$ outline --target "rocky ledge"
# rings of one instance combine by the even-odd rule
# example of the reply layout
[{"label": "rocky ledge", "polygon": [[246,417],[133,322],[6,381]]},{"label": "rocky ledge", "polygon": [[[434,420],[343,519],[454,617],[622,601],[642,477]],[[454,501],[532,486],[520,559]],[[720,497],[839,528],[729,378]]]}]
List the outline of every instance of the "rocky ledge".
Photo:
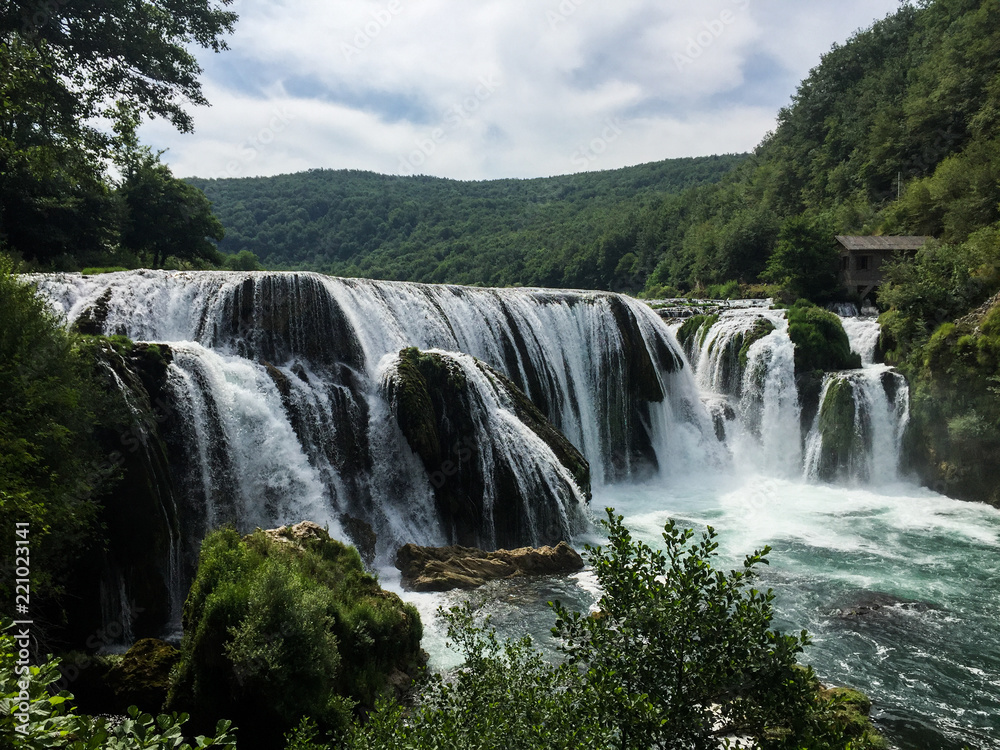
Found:
[{"label": "rocky ledge", "polygon": [[438,547],[423,547],[407,543],[396,553],[395,566],[402,572],[402,586],[409,590],[425,592],[476,588],[490,581],[530,575],[549,575],[564,574],[580,570],[585,566],[581,556],[565,542],[559,542],[556,546],[530,547],[490,552],[475,548],[458,546]]}]

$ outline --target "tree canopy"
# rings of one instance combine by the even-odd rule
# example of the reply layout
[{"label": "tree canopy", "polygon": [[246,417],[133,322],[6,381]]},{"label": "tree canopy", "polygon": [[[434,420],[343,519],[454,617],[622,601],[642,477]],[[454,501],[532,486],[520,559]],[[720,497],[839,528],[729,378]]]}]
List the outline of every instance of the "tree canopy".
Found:
[{"label": "tree canopy", "polygon": [[[198,77],[201,71],[191,50],[195,45],[221,52],[237,18],[226,6],[233,0],[176,0],[171,2],[135,0],[6,0],[0,3],[0,207],[0,243],[26,259],[51,267],[71,265],[73,258],[91,262],[118,252],[124,212],[108,168],[128,155],[134,144],[134,132],[142,117],[164,117],[184,132],[193,128],[186,104],[206,104]],[[190,201],[190,196],[175,187],[175,198]]]}]

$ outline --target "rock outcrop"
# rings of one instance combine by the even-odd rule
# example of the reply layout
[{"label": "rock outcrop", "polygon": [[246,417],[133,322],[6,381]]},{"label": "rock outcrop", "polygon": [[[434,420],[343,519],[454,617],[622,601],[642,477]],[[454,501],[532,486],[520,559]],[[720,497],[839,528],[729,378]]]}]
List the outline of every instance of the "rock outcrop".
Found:
[{"label": "rock outcrop", "polygon": [[553,575],[570,573],[583,569],[584,563],[580,555],[565,542],[561,542],[554,547],[524,548],[488,552],[475,548],[457,546],[441,547],[421,547],[414,544],[406,544],[397,551],[395,566],[401,571],[403,588],[416,591],[441,591],[476,588],[490,581],[530,575]]},{"label": "rock outcrop", "polygon": [[383,390],[406,441],[425,467],[435,496],[437,513],[451,543],[490,548],[551,544],[570,538],[582,523],[582,507],[590,492],[590,466],[584,457],[507,377],[480,361],[464,355],[404,348],[384,377]]},{"label": "rock outcrop", "polygon": [[169,644],[153,638],[144,638],[136,642],[122,658],[109,671],[106,678],[117,699],[116,709],[122,712],[132,705],[155,715],[160,711],[169,691],[171,671],[180,660],[180,651]]}]

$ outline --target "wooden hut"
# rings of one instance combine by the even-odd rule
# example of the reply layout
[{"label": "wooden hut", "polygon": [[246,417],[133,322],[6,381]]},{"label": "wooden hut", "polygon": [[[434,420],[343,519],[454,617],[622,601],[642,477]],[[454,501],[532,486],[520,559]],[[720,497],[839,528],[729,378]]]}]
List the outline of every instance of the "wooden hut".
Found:
[{"label": "wooden hut", "polygon": [[840,282],[852,295],[856,294],[862,301],[870,297],[883,280],[882,267],[884,263],[901,255],[912,255],[932,238],[923,236],[837,236],[836,238],[841,247],[840,272],[839,276]]}]

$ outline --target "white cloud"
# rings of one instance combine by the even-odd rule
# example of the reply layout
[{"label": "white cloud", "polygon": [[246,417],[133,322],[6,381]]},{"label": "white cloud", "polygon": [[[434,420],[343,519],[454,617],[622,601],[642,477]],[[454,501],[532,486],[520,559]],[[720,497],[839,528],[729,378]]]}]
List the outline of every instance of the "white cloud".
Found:
[{"label": "white cloud", "polygon": [[241,19],[227,53],[203,56],[205,90],[213,107],[195,109],[196,134],[178,135],[162,122],[144,126],[143,138],[156,148],[170,148],[165,158],[179,176],[265,175],[314,168],[350,168],[392,173],[422,173],[466,179],[513,176],[528,177],[616,167],[674,157],[749,150],[773,127],[776,110],[788,101],[797,83],[832,45],[896,8],[896,0],[794,3],[790,0],[688,0],[665,3],[654,0],[478,0],[474,4],[457,0],[270,0],[266,2],[237,2]]}]

